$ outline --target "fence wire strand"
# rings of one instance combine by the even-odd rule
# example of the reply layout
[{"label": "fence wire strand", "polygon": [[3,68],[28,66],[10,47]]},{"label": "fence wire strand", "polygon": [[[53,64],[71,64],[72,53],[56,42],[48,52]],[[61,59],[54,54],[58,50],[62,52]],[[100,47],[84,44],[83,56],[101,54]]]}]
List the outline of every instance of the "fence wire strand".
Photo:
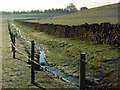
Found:
[{"label": "fence wire strand", "polygon": [[29,55],[26,55],[23,53],[11,42],[12,47],[14,47],[17,52],[23,55],[29,60],[35,64],[39,66],[42,66],[40,64],[33,60],[32,61],[30,57],[27,56]]}]

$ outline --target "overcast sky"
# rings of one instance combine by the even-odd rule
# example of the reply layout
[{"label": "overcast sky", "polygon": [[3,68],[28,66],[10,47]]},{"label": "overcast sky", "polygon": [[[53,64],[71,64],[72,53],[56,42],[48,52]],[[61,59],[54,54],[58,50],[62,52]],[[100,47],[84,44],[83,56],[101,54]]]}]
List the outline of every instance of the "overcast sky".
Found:
[{"label": "overcast sky", "polygon": [[22,11],[33,10],[39,10],[37,9],[42,10],[54,8],[64,8],[70,3],[76,4],[74,5],[78,8],[76,9],[80,9],[80,8],[85,6],[89,8],[97,7],[100,6],[110,4],[117,3],[120,1],[118,0],[0,0],[0,11],[15,11],[13,10],[17,11],[21,11],[24,10]]}]

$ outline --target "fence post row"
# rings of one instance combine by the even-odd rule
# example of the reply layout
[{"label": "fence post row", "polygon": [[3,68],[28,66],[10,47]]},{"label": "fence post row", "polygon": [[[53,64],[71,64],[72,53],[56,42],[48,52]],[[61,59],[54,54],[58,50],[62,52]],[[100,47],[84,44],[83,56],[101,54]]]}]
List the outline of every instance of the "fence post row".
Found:
[{"label": "fence post row", "polygon": [[[15,36],[11,31],[9,21],[8,24],[8,28],[11,39],[12,43],[12,47],[13,55],[13,60],[15,57]],[[34,62],[31,61],[31,83],[34,84],[35,83],[35,79],[34,66]],[[31,60],[34,60],[34,41],[31,41]],[[38,56],[38,58],[39,58],[39,57]]]},{"label": "fence post row", "polygon": [[80,55],[80,88],[81,90],[85,90],[86,86],[85,85],[85,54],[83,53],[81,54]]},{"label": "fence post row", "polygon": [[34,41],[31,41],[31,84],[34,84],[35,83],[35,79],[34,66],[34,61],[33,63],[34,57]]},{"label": "fence post row", "polygon": [[[85,53],[81,53],[83,54],[80,54],[80,89],[84,90],[86,88],[85,83]],[[31,41],[31,84],[34,84],[35,82],[35,74],[34,69],[35,71],[34,66],[34,61],[33,63],[34,59],[34,41]],[[13,42],[12,48],[13,54],[13,58],[15,58],[15,46],[14,48],[15,44],[15,35],[11,32],[9,22],[8,24],[8,28],[10,33],[12,44]],[[38,57],[38,61],[36,62],[39,62],[39,56]],[[38,54],[39,55],[40,51]],[[14,46],[13,47],[13,45],[14,45]]]}]

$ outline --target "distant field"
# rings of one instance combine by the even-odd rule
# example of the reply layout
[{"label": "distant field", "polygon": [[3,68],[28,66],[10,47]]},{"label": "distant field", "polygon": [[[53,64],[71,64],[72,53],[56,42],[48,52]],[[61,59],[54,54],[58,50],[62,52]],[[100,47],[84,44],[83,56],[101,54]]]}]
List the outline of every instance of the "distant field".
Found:
[{"label": "distant field", "polygon": [[2,19],[6,19],[10,20],[17,19],[33,19],[44,18],[48,18],[56,16],[64,15],[66,13],[35,13],[33,14],[10,14],[2,15]]},{"label": "distant field", "polygon": [[47,23],[59,24],[70,25],[78,25],[86,23],[99,23],[106,22],[115,23],[119,23],[118,18],[119,18],[118,11],[118,3],[116,4],[108,5],[95,8],[90,9],[77,12],[70,14],[68,14],[60,16],[50,18],[44,19],[31,20],[27,20],[28,22],[32,22]]}]

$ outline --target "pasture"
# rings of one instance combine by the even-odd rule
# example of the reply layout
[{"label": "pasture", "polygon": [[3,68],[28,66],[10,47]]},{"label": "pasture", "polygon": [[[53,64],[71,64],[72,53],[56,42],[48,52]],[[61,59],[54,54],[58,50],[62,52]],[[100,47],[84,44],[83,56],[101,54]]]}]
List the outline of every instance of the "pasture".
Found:
[{"label": "pasture", "polygon": [[[0,88],[13,88],[13,89],[17,88],[21,88],[30,89],[30,88],[35,89],[39,88],[40,90],[42,87],[47,88],[56,88],[54,87],[61,88],[74,88],[74,90],[76,90],[78,89],[77,86],[66,82],[62,81],[59,79],[53,74],[49,72],[45,71],[35,71],[36,76],[37,80],[36,78],[36,83],[38,83],[37,85],[33,85],[30,83],[31,79],[30,76],[31,78],[31,71],[30,71],[31,69],[29,64],[27,64],[28,59],[23,55],[22,55],[18,52],[16,50],[16,57],[14,60],[12,57],[12,51],[10,42],[11,42],[7,26],[7,21],[4,20],[1,24],[0,22],[0,26],[2,26],[2,29],[0,29],[0,33],[1,31],[0,36],[2,34],[1,39],[0,37],[0,41],[2,38],[2,40],[0,44],[0,48],[1,52],[0,51],[1,58],[0,56],[1,60],[0,63],[3,63],[0,66],[1,71],[2,69],[2,74],[0,71],[0,76],[2,76],[2,82],[0,82],[0,86],[1,86]],[[25,50],[24,46],[20,41],[16,39],[16,46],[22,53],[27,54]]]},{"label": "pasture", "polygon": [[[119,86],[118,67],[120,65],[119,48],[116,47],[112,45],[106,44],[108,43],[100,44],[96,44],[95,42],[86,40],[80,40],[69,38],[62,38],[64,37],[59,38],[59,37],[35,30],[35,28],[31,28],[31,25],[25,25],[14,21],[11,23],[14,23],[17,27],[17,28],[21,30],[22,35],[29,40],[29,41],[34,40],[36,44],[41,46],[40,47],[45,51],[46,56],[46,60],[49,64],[58,69],[65,74],[71,76],[75,77],[79,79],[80,75],[79,73],[80,69],[79,64],[80,66],[80,53],[86,53],[86,78],[93,81],[98,85],[94,87],[105,87],[114,88]],[[8,19],[12,20],[17,19],[24,19],[23,21],[39,23],[44,24],[56,24],[71,25],[69,26],[76,25],[80,25],[86,23],[92,24],[94,23],[98,23],[109,22],[113,24],[119,23],[118,20],[119,15],[118,14],[118,4],[111,4],[113,5],[108,5],[100,7],[90,9],[73,13],[59,16],[61,14],[52,14],[44,15],[36,14],[26,15],[28,14],[22,15],[3,15],[3,19]],[[3,75],[4,81],[3,86],[6,87],[15,87],[16,85],[20,85],[20,87],[30,87],[31,89],[31,86],[26,86],[29,85],[28,73],[27,71],[29,67],[24,63],[21,68],[20,64],[21,66],[20,59],[18,62],[16,58],[15,63],[11,58],[9,62],[10,55],[7,53],[10,53],[10,47],[8,47],[9,43],[7,28],[3,28],[4,32],[3,31],[4,37],[3,36],[4,43],[3,41],[5,51],[3,52],[4,66],[3,64],[4,70],[4,77]],[[55,78],[53,74],[52,74],[48,72],[41,71],[43,72],[38,72],[37,76],[40,78],[36,80],[42,85],[42,86],[55,88],[53,87],[61,87],[65,88],[74,87],[76,88],[76,86],[70,84],[65,82],[60,81],[60,79]],[[20,63],[17,69],[20,69],[17,71],[22,71],[21,69],[25,68],[22,73],[26,74],[23,76],[21,75],[17,77],[17,73],[13,73],[9,70],[11,69],[14,71],[13,67],[11,65],[10,67],[12,61],[13,65],[17,68],[16,63]],[[28,80],[24,82],[22,82],[26,84],[16,83],[17,79],[20,81],[24,79]],[[19,40],[18,42],[17,40],[19,48],[25,46],[21,44],[20,44]],[[22,60],[26,59],[22,56],[21,56],[17,59],[21,58]],[[11,75],[12,73],[13,80],[10,79]],[[5,22],[4,27],[6,27],[7,26]],[[8,56],[8,58],[6,58],[6,53]],[[7,73],[10,72],[10,75],[5,73]],[[9,81],[6,80],[6,76],[8,80],[9,78]],[[15,74],[15,79],[13,75],[13,74]],[[10,65],[7,67],[5,66]],[[24,49],[23,52],[25,52]],[[52,16],[57,16],[55,17]],[[7,46],[7,51],[6,49]]]},{"label": "pasture", "polygon": [[36,13],[34,14],[4,14],[6,15],[0,14],[2,15],[2,19],[4,20],[8,20],[7,19],[9,20],[20,19],[37,19],[44,18],[48,18],[56,16],[64,15],[66,13]]},{"label": "pasture", "polygon": [[[43,32],[37,31],[32,28],[28,24],[27,26],[16,22],[14,22],[21,31],[24,36],[29,40],[36,40],[34,41],[38,44],[36,45],[41,45],[42,49],[45,51],[46,55],[46,61],[53,66],[63,72],[68,75],[71,75],[77,78],[79,78],[80,77],[79,72],[80,57],[80,53],[85,52],[86,54],[86,58],[87,62],[86,67],[86,78],[87,78],[96,82],[97,84],[98,82],[99,87],[108,87],[117,87],[118,83],[117,71],[119,60],[119,55],[118,48],[111,46],[107,44],[97,44],[93,42],[85,40],[75,40],[68,38],[59,38],[55,36],[47,34]],[[112,79],[115,78],[117,79]]]},{"label": "pasture", "polygon": [[118,2],[117,4],[108,5],[99,7],[93,8],[86,10],[81,11],[69,14],[68,14],[61,16],[53,17],[45,19],[39,19],[35,20],[37,19],[33,20],[26,20],[29,22],[38,22],[43,24],[48,23],[53,24],[51,23],[56,24],[71,25],[78,25],[86,23],[90,24],[97,23],[109,22],[112,23],[119,23],[118,20],[119,17],[118,12],[118,4],[119,6]]}]

